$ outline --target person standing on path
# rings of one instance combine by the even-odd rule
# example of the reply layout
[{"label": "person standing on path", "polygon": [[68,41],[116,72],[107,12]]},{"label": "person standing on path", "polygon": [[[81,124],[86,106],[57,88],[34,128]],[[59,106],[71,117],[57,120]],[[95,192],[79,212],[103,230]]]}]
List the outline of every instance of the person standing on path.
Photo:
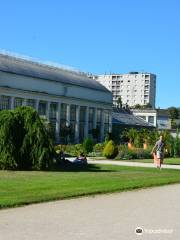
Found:
[{"label": "person standing on path", "polygon": [[161,170],[161,166],[163,162],[164,156],[164,145],[165,145],[163,140],[163,136],[161,134],[160,138],[156,143],[153,148],[151,153],[156,155],[153,157],[155,158],[156,156],[157,162],[157,168],[160,168]]}]

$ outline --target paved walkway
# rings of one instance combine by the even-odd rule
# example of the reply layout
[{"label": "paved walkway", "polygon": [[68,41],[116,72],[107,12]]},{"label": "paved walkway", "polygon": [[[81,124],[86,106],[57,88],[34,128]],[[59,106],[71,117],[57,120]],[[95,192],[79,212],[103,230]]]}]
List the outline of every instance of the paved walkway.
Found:
[{"label": "paved walkway", "polygon": [[[19,208],[3,210],[0,211],[0,239],[5,240],[134,240],[138,239],[149,240],[175,240],[180,239],[180,184],[166,186],[134,191],[88,197],[33,205]],[[138,227],[143,228],[144,233],[140,236],[135,235],[135,229]]]},{"label": "paved walkway", "polygon": [[[144,163],[125,161],[109,160],[88,160],[88,163],[91,164],[105,164],[125,166],[142,167],[146,167],[153,168],[156,166],[152,163]],[[180,165],[172,165],[164,164],[163,163],[162,168],[171,169],[180,169]]]}]

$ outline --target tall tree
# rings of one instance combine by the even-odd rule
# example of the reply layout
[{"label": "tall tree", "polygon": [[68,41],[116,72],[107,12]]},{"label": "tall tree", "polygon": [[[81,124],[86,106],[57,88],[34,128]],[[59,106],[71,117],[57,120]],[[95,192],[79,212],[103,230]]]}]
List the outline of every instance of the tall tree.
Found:
[{"label": "tall tree", "polygon": [[152,105],[149,103],[146,104],[142,106],[144,107],[142,108],[147,109],[152,109]]},{"label": "tall tree", "polygon": [[175,107],[170,107],[169,109],[168,107],[168,111],[170,115],[171,120],[172,119],[178,119],[179,117],[179,112],[177,108]]},{"label": "tall tree", "polygon": [[120,108],[121,110],[122,106],[122,100],[121,95],[117,100],[117,104],[118,108]]},{"label": "tall tree", "polygon": [[171,127],[174,128],[176,127],[176,124],[175,119],[176,121],[179,117],[179,110],[175,107],[170,107],[169,109],[168,107],[168,112],[170,116],[171,122]]}]

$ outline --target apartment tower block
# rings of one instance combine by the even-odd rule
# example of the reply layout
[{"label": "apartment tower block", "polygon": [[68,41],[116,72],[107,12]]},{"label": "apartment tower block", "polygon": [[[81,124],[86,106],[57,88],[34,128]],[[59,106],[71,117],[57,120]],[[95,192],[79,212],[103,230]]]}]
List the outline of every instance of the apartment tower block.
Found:
[{"label": "apartment tower block", "polygon": [[103,85],[112,92],[113,98],[113,104],[117,106],[117,101],[119,97],[121,97],[123,105],[127,105],[131,107],[137,105],[137,104],[144,105],[150,104],[154,109],[155,107],[156,89],[156,75],[151,73],[150,73],[129,72],[128,74],[109,74],[99,75],[95,77],[96,80]]}]

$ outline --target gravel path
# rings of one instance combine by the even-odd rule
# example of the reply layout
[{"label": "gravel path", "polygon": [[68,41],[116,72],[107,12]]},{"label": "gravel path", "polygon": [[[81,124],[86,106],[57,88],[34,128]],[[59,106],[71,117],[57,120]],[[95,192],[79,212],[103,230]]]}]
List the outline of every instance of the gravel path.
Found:
[{"label": "gravel path", "polygon": [[[24,207],[4,210],[0,210],[0,239],[3,240],[88,240],[129,240],[144,239],[161,240],[171,239],[175,240],[180,239],[180,184],[166,186],[134,191],[88,197],[32,205]],[[142,227],[144,231],[141,237],[135,234],[135,227]]]},{"label": "gravel path", "polygon": [[[125,166],[143,167],[155,168],[155,167],[154,163],[143,163],[127,161],[123,161],[109,160],[90,160],[89,158],[88,163],[91,164],[103,164]],[[171,169],[180,169],[180,165],[172,165],[164,164],[163,163],[162,168]]]}]

